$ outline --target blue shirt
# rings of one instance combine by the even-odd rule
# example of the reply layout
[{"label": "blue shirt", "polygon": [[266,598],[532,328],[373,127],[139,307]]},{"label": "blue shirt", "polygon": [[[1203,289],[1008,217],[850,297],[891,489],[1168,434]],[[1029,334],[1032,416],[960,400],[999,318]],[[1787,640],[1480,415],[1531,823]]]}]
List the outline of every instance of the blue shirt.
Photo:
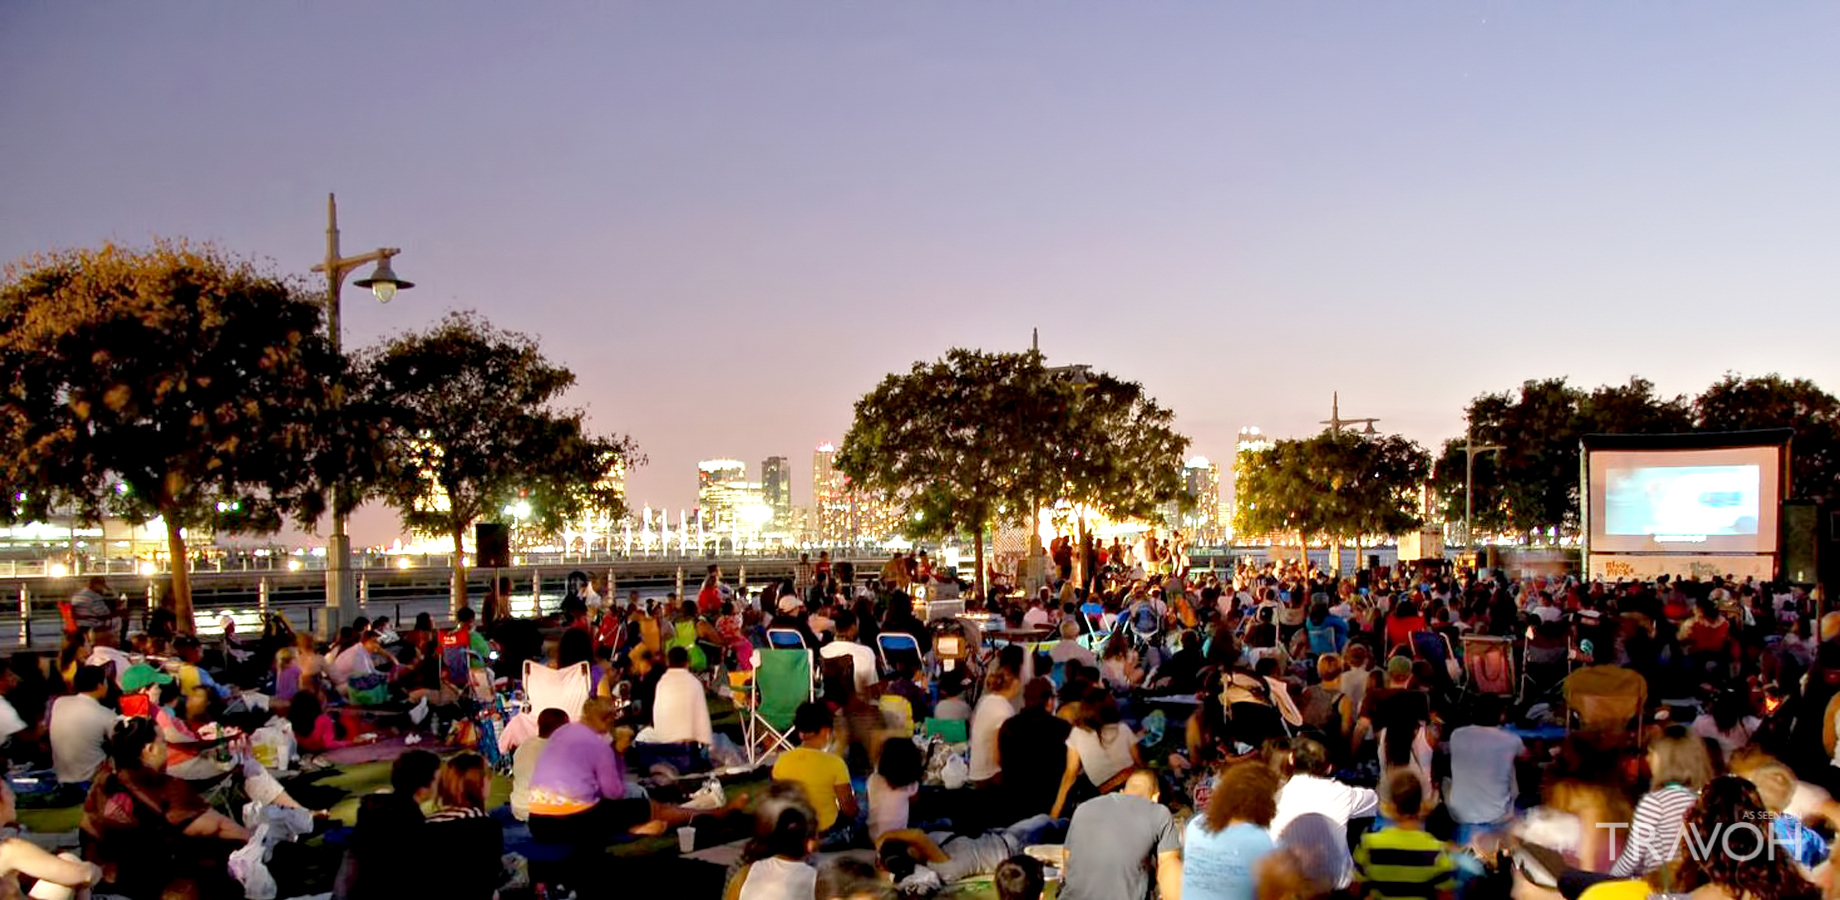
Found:
[{"label": "blue shirt", "polygon": [[1236,823],[1217,833],[1207,830],[1205,814],[1197,814],[1188,823],[1184,831],[1184,858],[1181,896],[1186,900],[1255,900],[1255,868],[1259,859],[1274,849],[1274,842],[1268,830],[1250,823]]},{"label": "blue shirt", "polygon": [[1346,642],[1348,630],[1346,622],[1338,616],[1328,615],[1320,625],[1306,620],[1305,629],[1308,636],[1311,653],[1316,654],[1339,653]]}]

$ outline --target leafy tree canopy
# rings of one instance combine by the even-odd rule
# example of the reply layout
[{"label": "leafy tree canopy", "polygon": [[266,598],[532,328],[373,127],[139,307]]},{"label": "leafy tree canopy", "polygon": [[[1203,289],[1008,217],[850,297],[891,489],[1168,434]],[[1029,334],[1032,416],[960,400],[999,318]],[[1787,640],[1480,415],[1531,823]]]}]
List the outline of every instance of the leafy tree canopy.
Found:
[{"label": "leafy tree canopy", "polygon": [[1274,441],[1270,447],[1242,455],[1236,468],[1237,503],[1234,526],[1237,532],[1248,535],[1296,535],[1305,541],[1328,539],[1347,541],[1398,534],[1422,525],[1417,493],[1431,466],[1428,454],[1415,443],[1393,434],[1370,439],[1354,434],[1326,431],[1312,438]]},{"label": "leafy tree canopy", "polygon": [[396,510],[406,527],[423,534],[450,536],[458,559],[464,534],[475,522],[495,518],[505,506],[520,499],[531,504],[531,525],[550,533],[591,507],[622,514],[624,500],[606,479],[616,468],[643,463],[630,439],[596,437],[587,432],[581,411],[555,408],[554,403],[574,382],[574,373],[547,360],[529,336],[497,329],[474,313],[452,313],[429,330],[401,335],[361,354],[361,388],[355,404],[376,424],[385,461],[371,488]]},{"label": "leafy tree canopy", "polygon": [[39,519],[63,509],[92,520],[108,513],[139,521],[162,517],[175,563],[173,586],[182,628],[192,626],[183,529],[206,526],[225,531],[273,531],[289,513],[309,522],[323,510],[324,494],[313,486],[330,474],[325,442],[333,385],[344,364],[323,336],[320,304],[300,287],[208,246],[161,240],[144,250],[115,246],[40,255],[9,266],[0,280],[0,481],[11,487],[0,501],[0,519]]}]

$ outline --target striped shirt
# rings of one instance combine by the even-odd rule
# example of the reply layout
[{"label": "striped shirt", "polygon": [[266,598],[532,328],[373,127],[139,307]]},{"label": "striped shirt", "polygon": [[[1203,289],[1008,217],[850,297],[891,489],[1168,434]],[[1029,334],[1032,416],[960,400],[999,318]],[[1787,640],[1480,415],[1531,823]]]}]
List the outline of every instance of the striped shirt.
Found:
[{"label": "striped shirt", "polygon": [[1380,900],[1397,900],[1401,898],[1432,898],[1455,889],[1455,867],[1446,845],[1430,833],[1421,830],[1392,827],[1364,835],[1353,853],[1357,881],[1366,888],[1366,896]]},{"label": "striped shirt", "polygon": [[1686,816],[1696,803],[1698,795],[1695,790],[1678,784],[1671,784],[1645,794],[1636,806],[1629,835],[1621,853],[1612,867],[1611,874],[1620,877],[1642,876],[1659,869],[1679,856],[1681,832]]}]

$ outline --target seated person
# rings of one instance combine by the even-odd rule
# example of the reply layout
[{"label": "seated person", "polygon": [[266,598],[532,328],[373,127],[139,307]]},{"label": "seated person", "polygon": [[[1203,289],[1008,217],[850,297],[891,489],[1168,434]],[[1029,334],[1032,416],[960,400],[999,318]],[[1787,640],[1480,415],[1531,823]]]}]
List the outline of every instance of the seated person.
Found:
[{"label": "seated person", "polygon": [[781,755],[772,768],[772,776],[775,782],[790,782],[800,786],[817,815],[821,845],[834,848],[852,846],[858,833],[860,813],[847,765],[842,757],[829,751],[833,735],[833,716],[828,707],[818,702],[805,702],[796,709],[794,724],[801,745]]},{"label": "seated person", "polygon": [[[697,812],[652,801],[643,794],[629,794],[623,765],[608,738],[616,712],[612,700],[596,697],[584,703],[581,722],[563,725],[554,732],[532,772],[529,802],[529,821],[533,836],[542,842],[587,847],[603,846],[627,834],[662,834],[669,827],[688,824]],[[742,809],[748,797],[741,793],[731,802],[728,811]]]},{"label": "seated person", "polygon": [[213,718],[215,700],[210,691],[201,685],[179,695],[171,706],[160,706],[153,717],[164,746],[164,770],[166,774],[192,782],[213,782],[228,774],[240,780],[247,796],[256,802],[299,807],[269,772],[249,754],[244,736],[240,730],[218,724]]},{"label": "seated person", "polygon": [[183,692],[198,687],[204,687],[210,691],[219,699],[227,699],[231,692],[229,687],[217,683],[201,664],[202,656],[202,647],[197,638],[191,635],[181,635],[174,640],[174,648],[180,660],[177,673],[178,682]]},{"label": "seated person", "polygon": [[51,703],[49,736],[53,765],[60,784],[87,786],[107,759],[106,744],[119,715],[101,703],[110,692],[107,669],[95,666],[82,666],[75,670],[72,686],[76,693],[58,698]]},{"label": "seated person", "polygon": [[325,712],[318,694],[313,692],[302,692],[297,694],[287,711],[287,718],[292,728],[298,750],[303,755],[321,754],[331,750],[351,746],[359,741],[345,739],[341,736],[335,718]]},{"label": "seated person", "polygon": [[963,698],[966,688],[964,672],[958,668],[944,674],[940,680],[940,700],[936,706],[933,717],[937,719],[969,722],[972,716],[972,706]]},{"label": "seated person", "polygon": [[570,721],[567,713],[558,708],[546,708],[539,713],[537,719],[537,735],[520,743],[513,752],[512,777],[513,781],[509,799],[509,806],[514,818],[520,821],[529,821],[529,799],[532,777],[541,754],[556,731]]},{"label": "seated person", "polygon": [[791,900],[816,897],[818,871],[808,861],[818,847],[816,816],[800,789],[792,785],[776,785],[770,788],[756,813],[755,837],[742,850],[742,866],[723,892],[723,900]]},{"label": "seated person", "polygon": [[247,830],[211,807],[190,783],[165,773],[167,746],[152,720],[132,717],[117,725],[110,742],[110,763],[96,779],[84,803],[80,827],[85,859],[103,868],[103,892],[135,897],[196,898],[237,896],[243,891],[228,875],[224,864],[229,854],[249,838]]},{"label": "seated person", "polygon": [[663,743],[699,743],[707,746],[713,743],[713,731],[707,703],[707,694],[702,682],[691,673],[691,654],[684,646],[673,646],[666,651],[667,668],[657,683],[653,701],[652,716],[655,741]]},{"label": "seated person", "polygon": [[[365,631],[356,645],[343,650],[332,663],[333,679],[353,705],[374,707],[390,700],[390,672],[407,671],[394,665],[394,658],[386,655],[373,632]],[[379,667],[380,658],[390,666],[389,672]]]},{"label": "seated person", "polygon": [[[39,881],[74,889],[85,889],[96,885],[104,877],[101,868],[67,853],[54,855],[22,837],[10,837],[0,841],[0,897],[25,897],[18,883],[18,875],[22,873]],[[4,780],[0,780],[0,824],[12,825],[17,822],[16,797]]]},{"label": "seated person", "polygon": [[425,886],[425,867],[402,865],[403,859],[427,859],[426,824],[420,805],[433,797],[440,759],[428,750],[409,750],[391,766],[391,790],[362,797],[347,851],[336,878],[335,893],[351,900],[378,900],[411,896]]},{"label": "seated person", "polygon": [[505,879],[502,860],[504,849],[503,826],[484,812],[490,773],[481,755],[467,751],[445,762],[436,781],[437,810],[427,817],[424,832],[425,846],[442,860],[441,864],[427,867],[427,880],[420,886],[433,897],[493,900]]}]

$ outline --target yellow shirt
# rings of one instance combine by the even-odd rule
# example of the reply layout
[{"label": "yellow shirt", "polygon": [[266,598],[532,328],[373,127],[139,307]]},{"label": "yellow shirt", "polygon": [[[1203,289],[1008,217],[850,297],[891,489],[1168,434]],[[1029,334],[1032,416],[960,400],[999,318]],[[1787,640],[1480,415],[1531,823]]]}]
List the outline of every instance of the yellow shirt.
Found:
[{"label": "yellow shirt", "polygon": [[851,784],[847,766],[841,757],[825,751],[799,747],[783,754],[772,768],[773,780],[798,784],[817,813],[820,832],[827,831],[836,823],[839,809],[835,788],[840,785],[849,788]]}]

